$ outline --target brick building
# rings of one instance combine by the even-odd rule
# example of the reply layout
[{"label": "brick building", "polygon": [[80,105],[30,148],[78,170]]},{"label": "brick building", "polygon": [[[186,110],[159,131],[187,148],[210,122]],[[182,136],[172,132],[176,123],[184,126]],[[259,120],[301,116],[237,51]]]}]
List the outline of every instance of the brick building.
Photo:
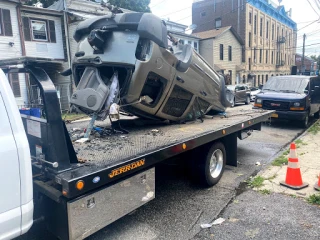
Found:
[{"label": "brick building", "polygon": [[244,82],[249,82],[253,85],[264,84],[270,76],[277,75],[285,75],[290,74],[291,67],[295,62],[295,54],[297,27],[296,23],[291,18],[291,10],[286,12],[284,6],[278,6],[269,0],[204,0],[202,1],[194,1],[192,8],[192,23],[197,25],[195,32],[200,32],[228,26],[232,26],[238,33],[245,43],[242,53],[242,62],[245,63]]},{"label": "brick building", "polygon": [[[304,74],[305,73],[307,75],[314,75],[318,69],[317,66],[317,62],[313,59],[309,57],[305,56],[304,62],[305,68]],[[302,72],[302,54],[296,54],[295,57],[295,64],[297,67],[297,74],[303,73]]]}]

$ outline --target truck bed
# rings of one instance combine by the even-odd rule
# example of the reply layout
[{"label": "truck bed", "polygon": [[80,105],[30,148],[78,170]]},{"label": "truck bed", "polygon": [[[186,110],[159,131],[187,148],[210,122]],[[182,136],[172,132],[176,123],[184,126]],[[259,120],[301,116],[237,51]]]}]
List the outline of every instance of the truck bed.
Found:
[{"label": "truck bed", "polygon": [[[266,115],[269,111],[248,109],[249,110],[238,110],[232,109],[226,112],[226,117],[221,115],[205,116],[203,123],[199,120],[182,124],[178,124],[154,123],[154,121],[143,120],[135,117],[125,117],[121,122],[122,127],[129,131],[129,134],[114,134],[104,137],[97,137],[86,143],[80,143],[72,142],[79,161],[103,167],[110,167],[130,159],[148,154],[169,146],[182,142],[186,142],[192,139],[224,129],[229,132],[229,127],[248,121],[253,121],[258,118]],[[87,128],[88,121],[79,123],[75,123],[67,125],[68,129],[77,128]],[[110,128],[110,123],[108,119],[104,122],[97,121],[94,125],[103,127]]]},{"label": "truck bed", "polygon": [[[119,180],[136,172],[150,167],[157,163],[174,156],[218,139],[225,138],[226,142],[228,138],[235,139],[234,133],[238,133],[242,130],[248,129],[259,130],[261,126],[261,122],[267,121],[273,111],[251,109],[248,105],[248,109],[231,109],[226,112],[226,116],[218,115],[210,116],[206,116],[203,122],[199,121],[191,122],[184,124],[166,124],[148,120],[144,120],[134,117],[125,117],[121,122],[121,126],[130,132],[127,134],[115,134],[101,138],[99,137],[93,138],[90,142],[82,143],[72,142],[79,162],[84,164],[77,164],[71,169],[56,175],[55,180],[62,185],[66,198],[74,198],[84,193]],[[85,121],[66,125],[69,131],[75,128],[83,129],[87,127],[88,121]],[[85,188],[79,192],[75,187],[78,180],[86,182]],[[95,125],[108,128],[110,125],[109,121],[102,122],[96,121]],[[229,163],[236,166],[236,158],[230,162],[227,154],[227,165]],[[234,142],[230,142],[225,146],[234,145]],[[95,182],[98,178],[99,182]]]}]

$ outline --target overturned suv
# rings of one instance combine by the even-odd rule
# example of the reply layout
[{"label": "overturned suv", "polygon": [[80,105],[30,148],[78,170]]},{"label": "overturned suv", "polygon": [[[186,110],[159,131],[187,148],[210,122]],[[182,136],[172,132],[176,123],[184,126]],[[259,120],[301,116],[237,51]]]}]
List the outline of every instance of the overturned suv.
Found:
[{"label": "overturned suv", "polygon": [[271,117],[273,118],[290,120],[299,121],[303,127],[307,127],[310,115],[316,118],[319,118],[320,102],[320,78],[313,76],[295,76],[278,76],[270,78],[261,91],[258,95],[257,93],[254,108],[262,108],[268,110],[275,110]]},{"label": "overturned suv", "polygon": [[[125,13],[115,14],[111,13],[105,16],[89,19],[80,23],[75,32],[74,37],[78,44],[78,50],[72,63],[72,72],[77,88],[71,98],[71,103],[83,112],[89,115],[96,115],[98,120],[104,120],[110,114],[110,110],[115,103],[121,110],[140,117],[178,121],[191,120],[202,116],[211,110],[221,112],[225,111],[226,107],[231,106],[233,95],[225,88],[224,79],[189,45],[182,45],[168,33],[165,23],[155,15],[148,13]],[[170,39],[171,46],[167,45]]]}]

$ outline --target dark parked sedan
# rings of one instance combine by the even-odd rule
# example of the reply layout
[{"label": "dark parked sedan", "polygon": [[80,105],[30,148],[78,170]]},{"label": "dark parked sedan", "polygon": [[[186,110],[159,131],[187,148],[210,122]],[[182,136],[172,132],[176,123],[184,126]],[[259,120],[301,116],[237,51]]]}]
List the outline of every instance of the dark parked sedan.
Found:
[{"label": "dark parked sedan", "polygon": [[233,92],[234,96],[234,100],[232,106],[233,107],[238,103],[242,103],[249,104],[251,100],[250,94],[251,92],[248,86],[247,85],[243,85],[240,84],[236,85],[228,85],[227,88],[231,91]]}]

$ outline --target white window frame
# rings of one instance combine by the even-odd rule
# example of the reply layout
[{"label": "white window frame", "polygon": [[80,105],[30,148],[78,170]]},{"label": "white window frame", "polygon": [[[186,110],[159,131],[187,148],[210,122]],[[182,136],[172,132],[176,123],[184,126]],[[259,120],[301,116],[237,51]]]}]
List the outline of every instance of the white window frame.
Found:
[{"label": "white window frame", "polygon": [[[47,42],[49,41],[48,36],[47,22],[42,20],[30,19],[31,25],[32,36],[32,40],[35,41]],[[33,22],[36,22],[43,23],[45,26],[46,40],[42,39],[35,39],[34,37],[33,26]]]}]

